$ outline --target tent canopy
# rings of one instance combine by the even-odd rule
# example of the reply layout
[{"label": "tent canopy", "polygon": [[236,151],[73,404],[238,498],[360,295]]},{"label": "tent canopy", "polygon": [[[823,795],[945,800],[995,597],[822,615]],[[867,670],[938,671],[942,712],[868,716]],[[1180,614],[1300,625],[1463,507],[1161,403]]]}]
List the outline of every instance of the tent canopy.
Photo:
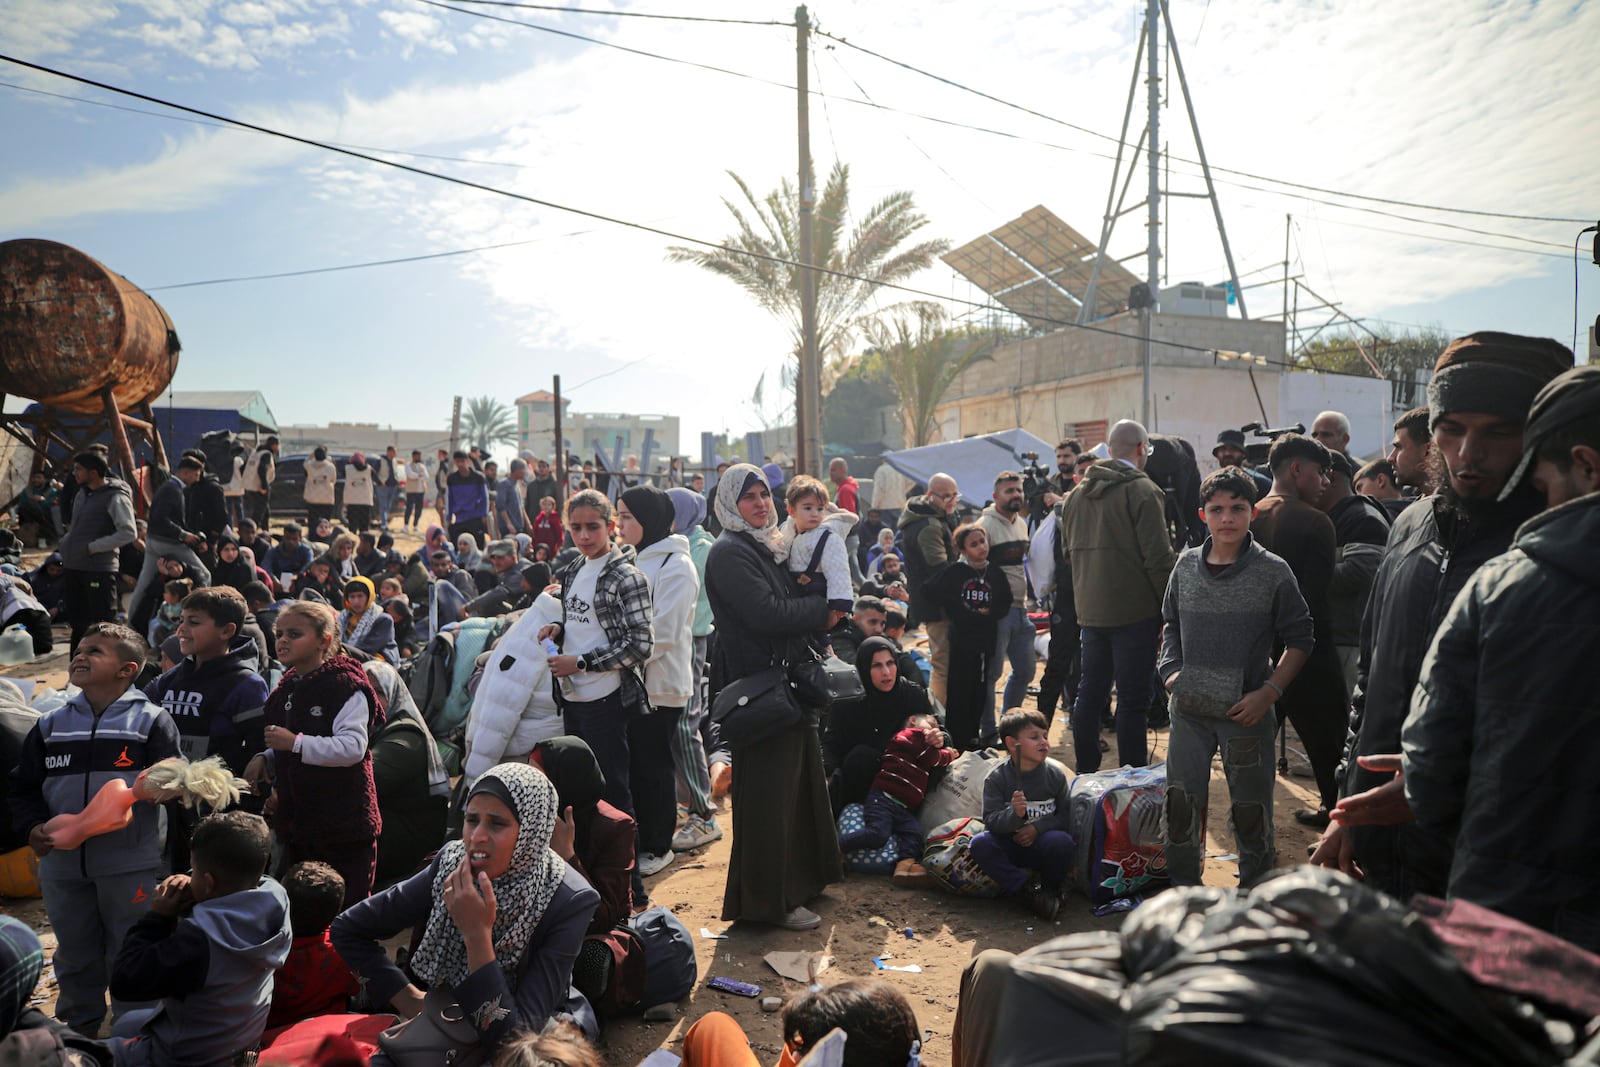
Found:
[{"label": "tent canopy", "polygon": [[939,443],[884,454],[883,459],[893,468],[914,482],[925,485],[934,474],[946,473],[956,480],[963,501],[973,506],[982,506],[988,503],[992,495],[994,477],[1003,470],[1021,470],[1028,462],[1021,457],[1024,452],[1037,452],[1046,467],[1053,467],[1054,446],[1019,428],[960,440]]}]

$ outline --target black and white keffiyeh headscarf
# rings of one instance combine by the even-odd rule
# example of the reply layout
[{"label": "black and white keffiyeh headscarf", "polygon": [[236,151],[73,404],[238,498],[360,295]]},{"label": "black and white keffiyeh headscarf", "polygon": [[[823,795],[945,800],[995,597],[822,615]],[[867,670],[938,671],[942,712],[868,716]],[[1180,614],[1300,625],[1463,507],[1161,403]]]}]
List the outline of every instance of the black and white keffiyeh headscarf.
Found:
[{"label": "black and white keffiyeh headscarf", "polygon": [[[518,832],[510,867],[491,884],[498,904],[492,934],[497,962],[514,982],[527,946],[567,870],[567,864],[548,847],[557,816],[557,790],[542,772],[528,764],[502,763],[491,768],[476,781],[468,797],[485,792],[509,804],[518,822]],[[423,936],[412,959],[413,971],[431,985],[459,986],[468,976],[468,959],[464,940],[445,906],[445,881],[465,859],[466,845],[458,839],[443,846],[432,888],[433,903]]]}]

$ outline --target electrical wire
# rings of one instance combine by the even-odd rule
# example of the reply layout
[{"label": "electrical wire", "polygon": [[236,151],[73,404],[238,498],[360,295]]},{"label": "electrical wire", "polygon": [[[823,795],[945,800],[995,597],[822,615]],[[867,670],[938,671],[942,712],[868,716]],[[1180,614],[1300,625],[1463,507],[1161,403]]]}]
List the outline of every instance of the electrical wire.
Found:
[{"label": "electrical wire", "polygon": [[[1579,250],[1583,235],[1590,232],[1600,231],[1600,224],[1579,231],[1573,242],[1573,277],[1574,281],[1572,351],[1577,352],[1577,344],[1580,290],[1579,285]],[[1596,240],[1600,240],[1599,234]]]},{"label": "electrical wire", "polygon": [[[248,132],[223,123],[207,121],[119,105],[90,98],[52,92],[0,80],[0,86],[32,94],[160,119],[235,132]],[[329,141],[330,145],[364,151],[426,159],[519,169],[529,169],[527,164],[423,153],[390,148],[360,145]]]},{"label": "electrical wire", "polygon": [[[456,7],[438,0],[417,0],[422,3],[460,14],[503,22],[615,49],[641,56],[729,75],[794,92],[797,86],[746,73],[630,47],[539,24]],[[1109,160],[1116,159],[1113,155],[1079,147],[1064,145],[992,128],[907,110],[879,103],[869,98],[833,97],[841,101],[934,123]],[[1380,209],[1317,199],[1222,178],[1213,178],[1217,183],[1300,200],[1307,200],[1343,210],[1375,214],[1423,225],[1435,226],[1505,239],[1544,244],[1564,250],[1566,246],[1500,232],[1480,230],[1452,223],[1387,212]],[[1114,143],[1117,138],[1014,104],[848,42],[835,35],[817,29],[816,34],[891,63],[1025,112]],[[1384,201],[1378,198],[1340,192],[1212,166],[1211,171],[1243,175],[1261,181],[1358,199],[1406,205],[1405,201]],[[1442,208],[1419,204],[1414,206],[1424,209],[1486,215],[1531,221],[1583,221],[1471,211],[1467,209]],[[1198,162],[1169,154],[1165,157],[1197,168]],[[819,90],[811,90],[811,95],[824,96]],[[867,95],[857,81],[857,88]]]},{"label": "electrical wire", "polygon": [[[1509,213],[1430,204],[1372,196],[1274,178],[1245,171],[1213,165],[1210,170],[1303,190],[1402,207],[1522,221],[1561,223],[1576,223],[1588,220],[1576,218]],[[856,44],[840,36],[821,30],[814,30],[816,34],[888,63],[1006,107],[1115,144],[1119,138],[1016,103]],[[1198,166],[1199,162],[1179,156],[1174,158],[1183,163]]]},{"label": "electrical wire", "polygon": [[627,17],[660,20],[738,25],[795,27],[796,23],[771,20],[755,20],[651,13],[631,11],[589,9],[527,3],[514,0],[456,0],[456,2],[563,13],[616,17]]},{"label": "electrical wire", "polygon": [[[805,265],[783,257],[671,231],[662,228],[491,186],[483,183],[339,147],[307,137],[196,108],[1,53],[0,61],[121,95],[247,129],[278,138],[423,177],[429,178],[602,222],[719,251],[890,289],[936,300],[948,299],[929,290],[873,279],[819,265]],[[1032,314],[1029,319],[1041,323],[1138,341],[1144,340],[1115,330]],[[952,302],[983,310],[1010,311],[996,303],[949,298]],[[1188,351],[1208,351],[1197,346],[1151,338],[1148,343]]]}]

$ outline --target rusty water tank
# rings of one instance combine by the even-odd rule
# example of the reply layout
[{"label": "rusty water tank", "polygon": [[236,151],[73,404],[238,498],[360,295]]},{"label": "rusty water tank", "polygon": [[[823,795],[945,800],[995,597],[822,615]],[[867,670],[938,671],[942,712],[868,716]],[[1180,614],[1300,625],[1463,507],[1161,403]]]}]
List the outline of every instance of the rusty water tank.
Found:
[{"label": "rusty water tank", "polygon": [[66,245],[44,239],[18,239],[0,243],[0,390],[75,413],[98,414],[105,411],[100,391],[111,385],[119,411],[128,412],[164,393],[176,369],[180,345],[169,316],[150,296],[87,254]]}]

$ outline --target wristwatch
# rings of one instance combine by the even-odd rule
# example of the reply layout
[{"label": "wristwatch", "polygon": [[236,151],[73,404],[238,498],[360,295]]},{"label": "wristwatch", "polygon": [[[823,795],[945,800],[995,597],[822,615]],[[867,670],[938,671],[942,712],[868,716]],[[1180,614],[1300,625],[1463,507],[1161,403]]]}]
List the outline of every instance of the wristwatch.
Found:
[{"label": "wristwatch", "polygon": [[590,669],[586,654],[581,654],[576,657],[577,666],[577,670],[581,672],[586,672]]}]

